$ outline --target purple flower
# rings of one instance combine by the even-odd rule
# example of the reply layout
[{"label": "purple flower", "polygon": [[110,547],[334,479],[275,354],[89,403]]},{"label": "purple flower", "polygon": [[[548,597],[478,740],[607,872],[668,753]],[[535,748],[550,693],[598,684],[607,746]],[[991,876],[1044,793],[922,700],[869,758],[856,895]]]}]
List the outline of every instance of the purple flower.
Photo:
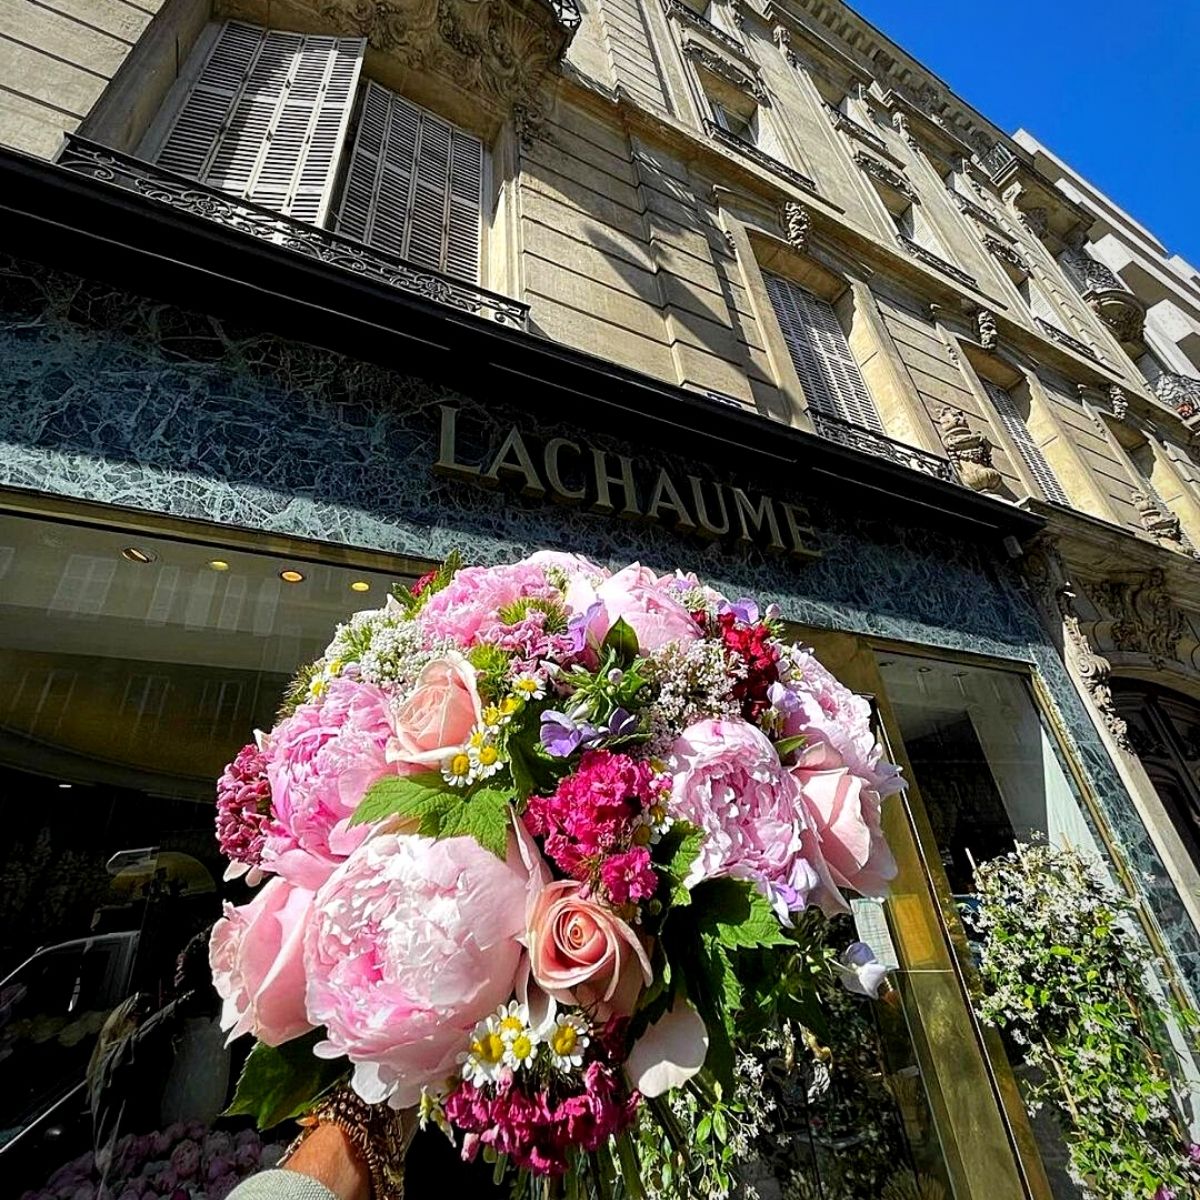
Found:
[{"label": "purple flower", "polygon": [[1200,1163],[1200,1144],[1193,1142],[1188,1147],[1188,1157],[1191,1163]]},{"label": "purple flower", "polygon": [[568,637],[570,638],[571,652],[576,655],[580,654],[586,646],[589,626],[603,608],[601,601],[596,601],[588,607],[586,611],[574,614],[568,619]]},{"label": "purple flower", "polygon": [[613,738],[627,736],[637,731],[638,719],[623,708],[618,707],[614,710],[609,719],[606,732],[608,737]]},{"label": "purple flower", "polygon": [[592,726],[586,723],[577,723],[565,714],[552,711],[542,712],[540,740],[543,746],[552,757],[567,758],[585,742],[594,738],[598,731]]},{"label": "purple flower", "polygon": [[760,613],[757,603],[751,598],[744,597],[732,602],[722,602],[717,609],[719,614],[731,613],[741,624],[751,625],[757,623]]}]

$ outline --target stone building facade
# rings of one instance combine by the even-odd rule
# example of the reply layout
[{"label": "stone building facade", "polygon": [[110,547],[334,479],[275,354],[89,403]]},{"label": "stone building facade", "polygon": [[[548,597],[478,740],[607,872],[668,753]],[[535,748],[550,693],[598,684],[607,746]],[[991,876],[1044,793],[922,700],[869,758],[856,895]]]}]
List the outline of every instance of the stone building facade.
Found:
[{"label": "stone building facade", "polygon": [[[1200,809],[1194,753],[1200,727],[1200,467],[1188,403],[1145,372],[1139,302],[1104,277],[1103,212],[1026,139],[1008,137],[886,37],[837,0],[164,0],[11,0],[0,36],[0,166],[6,176],[0,379],[0,520],[10,523],[7,577],[13,698],[3,760],[32,787],[119,788],[193,807],[278,684],[354,599],[455,549],[487,562],[546,545],[694,570],[778,604],[851,684],[869,694],[915,785],[886,817],[903,869],[886,911],[909,1036],[879,1020],[914,1175],[956,1197],[1069,1197],[1052,1145],[1024,1114],[1004,1047],[971,1016],[971,951],[959,916],[973,860],[1038,834],[1093,849],[1136,901],[1166,989],[1188,1004],[1200,994]],[[29,1171],[46,1162],[46,1115],[33,1104],[15,1141]],[[101,687],[77,656],[143,664]],[[128,732],[112,747],[100,717],[77,728],[64,714],[91,706]],[[151,725],[175,738],[171,756],[143,741]],[[1172,350],[1163,370],[1195,374]]]}]

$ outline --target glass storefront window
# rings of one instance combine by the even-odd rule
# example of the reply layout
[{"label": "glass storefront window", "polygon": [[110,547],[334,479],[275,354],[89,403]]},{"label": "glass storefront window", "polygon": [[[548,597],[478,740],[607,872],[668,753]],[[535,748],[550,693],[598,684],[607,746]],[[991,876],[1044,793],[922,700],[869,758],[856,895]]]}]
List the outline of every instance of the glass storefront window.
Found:
[{"label": "glass storefront window", "polygon": [[208,977],[206,937],[223,898],[244,902],[244,885],[224,883],[213,827],[215,779],[253,728],[269,728],[287,680],[297,666],[321,653],[335,625],[357,609],[382,603],[396,578],[379,572],[227,549],[195,542],[8,515],[0,518],[0,780],[6,835],[0,855],[0,1161],[7,1195],[65,1196],[112,1195],[169,1196],[179,1186],[190,1196],[218,1200],[245,1174],[278,1151],[237,1121],[211,1125],[225,1106],[249,1041],[227,1048],[216,1024],[218,1002]]}]

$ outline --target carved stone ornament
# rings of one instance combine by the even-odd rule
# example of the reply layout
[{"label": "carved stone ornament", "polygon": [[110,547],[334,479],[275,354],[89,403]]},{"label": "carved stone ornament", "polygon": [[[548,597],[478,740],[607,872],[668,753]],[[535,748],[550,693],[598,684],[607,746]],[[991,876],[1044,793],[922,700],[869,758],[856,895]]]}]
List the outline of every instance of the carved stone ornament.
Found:
[{"label": "carved stone ornament", "polygon": [[1049,223],[1047,210],[1042,207],[1031,207],[1018,211],[1018,218],[1028,231],[1039,239],[1043,239],[1048,235]]},{"label": "carved stone ornament", "polygon": [[1029,275],[1029,265],[1023,257],[1011,246],[1006,242],[990,234],[985,234],[983,238],[984,246],[991,255],[1023,275]]},{"label": "carved stone ornament", "polygon": [[538,94],[541,83],[561,56],[571,34],[545,0],[323,0],[317,0],[330,33],[367,38],[370,47],[409,67],[441,75],[505,115],[511,114],[521,139],[527,143],[538,133],[544,116]]},{"label": "carved stone ornament", "polygon": [[1144,491],[1134,490],[1131,496],[1132,502],[1138,513],[1140,523],[1145,531],[1155,538],[1177,545],[1182,544],[1182,532],[1179,519],[1165,510],[1158,500]]},{"label": "carved stone ornament", "polygon": [[1000,493],[1002,486],[1002,478],[992,465],[992,445],[984,434],[971,430],[964,414],[957,409],[946,407],[939,413],[938,424],[942,440],[950,459],[954,464],[963,483],[974,491],[986,493]]},{"label": "carved stone ornament", "polygon": [[1153,389],[1158,399],[1174,409],[1183,421],[1191,421],[1200,414],[1200,380],[1172,372],[1163,372],[1154,383]]},{"label": "carved stone ornament", "polygon": [[855,163],[866,173],[893,190],[905,196],[912,202],[917,202],[917,196],[910,183],[902,174],[873,156],[857,149],[853,156]]},{"label": "carved stone ornament", "polygon": [[783,221],[786,237],[790,246],[799,253],[808,253],[812,227],[812,216],[806,207],[798,202],[789,201],[784,204]]},{"label": "carved stone ornament", "polygon": [[909,146],[915,150],[920,150],[920,144],[911,130],[909,119],[903,112],[894,112],[892,119],[893,127],[899,132]]},{"label": "carved stone ornament", "polygon": [[1173,604],[1167,586],[1165,572],[1159,567],[1142,576],[1123,580],[1107,580],[1087,585],[1088,596],[1105,617],[1098,625],[1108,626],[1107,636],[1114,650],[1124,653],[1145,656],[1155,669],[1161,669],[1169,661],[1179,661],[1178,646],[1187,631],[1187,624],[1181,611]]},{"label": "carved stone ornament", "polygon": [[737,246],[735,237],[732,231],[728,229],[723,229],[722,231],[725,242],[729,252],[733,257],[737,258]]},{"label": "carved stone ornament", "polygon": [[799,65],[799,58],[791,46],[790,33],[783,25],[776,25],[773,30],[773,40],[790,66],[796,69]]},{"label": "carved stone ornament", "polygon": [[1124,421],[1128,411],[1128,398],[1125,392],[1119,385],[1113,384],[1108,390],[1112,414],[1119,421]]},{"label": "carved stone ornament", "polygon": [[741,69],[722,55],[715,52],[708,47],[692,39],[685,39],[682,46],[683,53],[704,69],[724,79],[740,90],[751,95],[761,104],[768,104],[768,96],[761,79]]},{"label": "carved stone ornament", "polygon": [[980,344],[986,351],[992,351],[997,348],[999,334],[995,315],[989,309],[981,308],[976,312],[976,321]]},{"label": "carved stone ornament", "polygon": [[1032,546],[1023,560],[1025,573],[1040,609],[1051,624],[1060,623],[1064,638],[1064,653],[1092,702],[1105,727],[1119,747],[1127,753],[1135,753],[1126,721],[1120,716],[1115,705],[1110,684],[1111,663],[1098,652],[1086,634],[1075,608],[1076,593],[1068,577],[1065,565],[1054,544],[1044,537]]}]

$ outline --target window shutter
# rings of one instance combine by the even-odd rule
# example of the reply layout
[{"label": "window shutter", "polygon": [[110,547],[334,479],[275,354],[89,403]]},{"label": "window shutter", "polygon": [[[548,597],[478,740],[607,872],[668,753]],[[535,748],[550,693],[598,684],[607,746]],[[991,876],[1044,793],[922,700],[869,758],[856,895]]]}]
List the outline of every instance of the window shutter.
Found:
[{"label": "window shutter", "polygon": [[832,306],[782,277],[766,274],[765,279],[769,295],[809,405],[818,414],[827,415],[882,434],[883,426]]},{"label": "window shutter", "polygon": [[1001,424],[1011,439],[1026,467],[1037,483],[1046,499],[1065,505],[1070,503],[1065,492],[1036,443],[1009,392],[986,378],[983,385],[997,413]]},{"label": "window shutter", "polygon": [[327,214],[338,161],[345,137],[365,46],[365,40],[301,35],[230,22],[224,25],[157,158],[160,164],[224,191],[309,223],[322,224]]},{"label": "window shutter", "polygon": [[483,171],[483,150],[481,140],[369,80],[363,90],[359,121],[337,218],[337,230],[375,247],[473,283],[478,282]]}]

